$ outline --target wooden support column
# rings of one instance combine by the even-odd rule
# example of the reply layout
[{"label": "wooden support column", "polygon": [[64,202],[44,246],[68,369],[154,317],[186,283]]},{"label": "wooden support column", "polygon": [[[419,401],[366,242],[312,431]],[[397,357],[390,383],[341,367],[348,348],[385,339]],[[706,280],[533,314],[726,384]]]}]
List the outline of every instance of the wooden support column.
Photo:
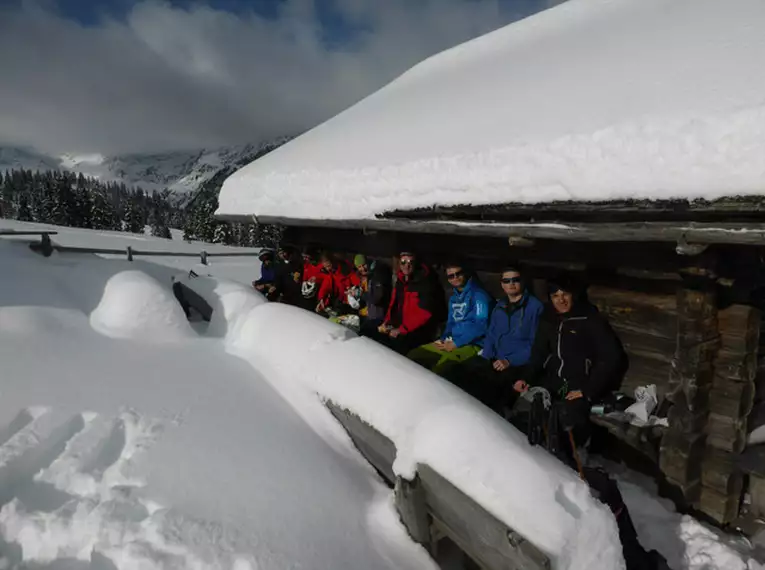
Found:
[{"label": "wooden support column", "polygon": [[760,332],[761,312],[756,308],[744,305],[733,305],[718,312],[718,326],[720,337],[720,348],[715,357],[713,378],[709,399],[709,414],[706,427],[707,447],[702,468],[702,486],[699,509],[721,524],[727,524],[738,516],[744,476],[737,467],[739,454],[745,449],[747,433],[747,420],[754,402]]},{"label": "wooden support column", "polygon": [[719,344],[716,296],[712,277],[704,267],[694,267],[682,272],[683,282],[676,294],[677,312],[677,329],[674,354],[672,358],[668,398],[673,404],[669,418],[670,426],[662,440],[659,457],[659,466],[672,493],[688,506],[697,506],[701,492],[701,470],[704,457],[706,434],[704,430],[709,411],[709,395],[712,384],[713,363]]}]

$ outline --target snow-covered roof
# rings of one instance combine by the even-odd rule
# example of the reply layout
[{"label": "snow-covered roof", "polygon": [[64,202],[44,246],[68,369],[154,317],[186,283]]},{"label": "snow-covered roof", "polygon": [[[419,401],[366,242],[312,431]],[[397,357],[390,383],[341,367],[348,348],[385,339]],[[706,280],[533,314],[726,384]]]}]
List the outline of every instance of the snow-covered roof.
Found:
[{"label": "snow-covered roof", "polygon": [[367,219],[386,211],[443,205],[552,202],[558,200],[689,199],[765,193],[765,17],[765,1],[755,0],[573,0],[429,58],[366,99],[229,177],[222,189],[218,214],[317,219]]}]

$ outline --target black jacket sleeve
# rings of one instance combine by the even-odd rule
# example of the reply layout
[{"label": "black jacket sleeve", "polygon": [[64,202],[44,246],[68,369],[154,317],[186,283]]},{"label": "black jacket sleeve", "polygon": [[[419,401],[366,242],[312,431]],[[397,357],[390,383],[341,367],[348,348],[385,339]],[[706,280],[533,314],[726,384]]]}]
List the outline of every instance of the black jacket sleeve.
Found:
[{"label": "black jacket sleeve", "polygon": [[527,383],[532,386],[538,386],[544,384],[544,367],[546,362],[551,355],[552,346],[554,345],[556,330],[550,323],[543,319],[539,323],[532,348],[530,358],[524,370],[524,378]]},{"label": "black jacket sleeve", "polygon": [[626,370],[627,361],[626,354],[620,341],[606,319],[600,316],[588,318],[589,331],[592,339],[595,356],[588,380],[582,390],[585,396],[591,401],[599,401],[611,387],[618,383]]}]

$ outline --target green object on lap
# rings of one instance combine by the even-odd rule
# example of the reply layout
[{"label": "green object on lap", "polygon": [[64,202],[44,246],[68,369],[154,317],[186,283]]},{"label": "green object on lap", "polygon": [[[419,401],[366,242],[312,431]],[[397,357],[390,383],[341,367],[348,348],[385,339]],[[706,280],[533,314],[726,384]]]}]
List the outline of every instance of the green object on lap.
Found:
[{"label": "green object on lap", "polygon": [[439,348],[433,343],[429,343],[416,348],[411,351],[407,354],[407,358],[429,369],[436,374],[442,376],[455,367],[477,356],[481,349],[479,346],[471,345],[460,347],[450,352]]}]

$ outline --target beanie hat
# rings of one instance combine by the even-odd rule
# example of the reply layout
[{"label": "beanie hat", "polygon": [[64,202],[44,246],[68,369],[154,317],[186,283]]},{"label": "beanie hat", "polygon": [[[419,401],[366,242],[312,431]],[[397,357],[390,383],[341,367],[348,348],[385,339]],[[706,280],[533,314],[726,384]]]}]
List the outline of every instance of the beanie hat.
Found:
[{"label": "beanie hat", "polygon": [[570,293],[575,295],[578,294],[580,288],[579,285],[571,275],[566,274],[562,274],[548,281],[547,288],[549,296],[559,291]]},{"label": "beanie hat", "polygon": [[354,257],[353,261],[354,267],[358,267],[367,263],[366,257],[362,254],[356,254]]}]

